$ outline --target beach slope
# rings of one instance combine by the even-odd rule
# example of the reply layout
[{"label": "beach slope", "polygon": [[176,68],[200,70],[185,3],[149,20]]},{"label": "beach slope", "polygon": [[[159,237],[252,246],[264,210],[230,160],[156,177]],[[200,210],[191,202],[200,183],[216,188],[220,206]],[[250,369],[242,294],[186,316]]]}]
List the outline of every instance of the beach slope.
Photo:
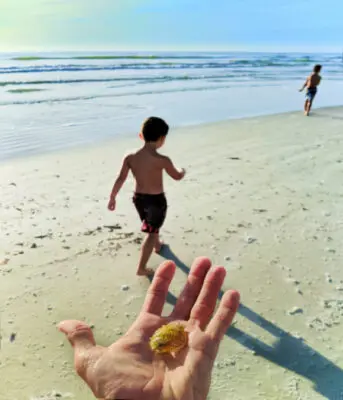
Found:
[{"label": "beach slope", "polygon": [[[187,169],[187,177],[181,182],[164,181],[169,205],[167,218],[162,234],[167,246],[161,256],[154,255],[149,266],[154,268],[165,258],[174,259],[178,267],[165,310],[169,312],[185,280],[192,260],[199,255],[209,256],[215,264],[224,265],[228,272],[224,287],[240,290],[242,303],[234,325],[224,339],[215,365],[210,400],[277,399],[340,399],[343,394],[343,349],[342,345],[343,301],[342,239],[343,235],[343,108],[315,110],[309,119],[300,112],[190,127],[171,131],[163,151],[174,158],[176,164]],[[107,209],[108,196],[123,155],[140,144],[135,135],[99,146],[7,162],[0,165],[1,208],[0,277],[1,335],[0,370],[0,399],[92,399],[92,395],[74,373],[71,348],[56,328],[57,321],[72,318],[84,320],[92,325],[98,344],[108,345],[122,335],[138,314],[150,281],[134,276],[141,239],[140,224],[132,203],[132,180],[126,183],[118,199],[117,211],[111,214]]]}]

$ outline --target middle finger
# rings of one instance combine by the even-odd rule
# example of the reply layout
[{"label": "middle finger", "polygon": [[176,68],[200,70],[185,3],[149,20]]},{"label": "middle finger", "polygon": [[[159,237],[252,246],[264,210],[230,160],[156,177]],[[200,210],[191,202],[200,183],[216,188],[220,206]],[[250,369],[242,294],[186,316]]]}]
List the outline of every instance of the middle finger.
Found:
[{"label": "middle finger", "polygon": [[198,257],[193,263],[184,288],[179,296],[176,304],[172,313],[170,317],[174,319],[186,320],[188,319],[193,306],[198,297],[204,282],[206,276],[211,267],[211,262],[208,258],[204,257]]},{"label": "middle finger", "polygon": [[213,267],[208,273],[205,279],[201,290],[196,302],[193,307],[191,311],[190,318],[190,323],[198,326],[202,329],[204,329],[208,323],[214,311],[220,290],[223,284],[226,275],[226,271],[224,267]]}]

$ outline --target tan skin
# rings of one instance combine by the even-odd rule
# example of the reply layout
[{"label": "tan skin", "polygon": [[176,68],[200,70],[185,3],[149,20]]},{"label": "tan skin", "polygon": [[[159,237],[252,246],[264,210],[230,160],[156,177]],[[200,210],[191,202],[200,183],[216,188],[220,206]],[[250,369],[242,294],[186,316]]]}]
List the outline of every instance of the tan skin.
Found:
[{"label": "tan skin", "polygon": [[[321,80],[321,75],[320,77],[319,73],[313,72],[306,80],[304,84],[300,90],[298,91],[302,92],[305,88],[312,88],[316,87],[320,84]],[[308,116],[310,112],[312,105],[312,101],[309,101],[307,98],[304,105],[304,112],[306,116]]]},{"label": "tan skin", "polygon": [[[145,142],[144,146],[134,153],[127,155],[124,159],[118,176],[113,187],[108,205],[109,211],[114,211],[116,207],[116,198],[127,178],[131,170],[136,182],[135,189],[136,193],[153,194],[160,194],[164,192],[163,181],[163,172],[165,171],[169,176],[175,180],[182,180],[186,173],[184,169],[180,171],[176,169],[170,158],[160,154],[156,151],[162,147],[165,141],[165,137],[161,137],[157,142]],[[159,252],[163,244],[160,240],[159,235],[155,233],[149,233],[146,237],[143,243],[140,258],[137,269],[137,275],[141,276],[148,275],[152,275],[154,271],[145,267],[154,249]],[[143,139],[142,135],[139,136]]]},{"label": "tan skin", "polygon": [[[118,399],[133,400],[206,400],[210,388],[212,369],[221,342],[234,317],[239,306],[239,293],[235,291],[227,291],[222,298],[219,307],[212,319],[218,296],[226,275],[226,270],[222,267],[212,267],[209,259],[202,257],[195,260],[192,266],[185,285],[171,314],[167,318],[161,315],[176,268],[174,262],[166,261],[158,268],[148,292],[139,316],[124,336],[107,348],[96,344],[92,331],[85,323],[73,320],[61,322],[58,327],[60,331],[66,334],[74,350],[75,368],[78,374],[87,384],[96,398],[110,400]],[[156,329],[172,321],[181,321],[189,332],[188,346],[175,355],[157,355],[150,349],[149,340]]]}]

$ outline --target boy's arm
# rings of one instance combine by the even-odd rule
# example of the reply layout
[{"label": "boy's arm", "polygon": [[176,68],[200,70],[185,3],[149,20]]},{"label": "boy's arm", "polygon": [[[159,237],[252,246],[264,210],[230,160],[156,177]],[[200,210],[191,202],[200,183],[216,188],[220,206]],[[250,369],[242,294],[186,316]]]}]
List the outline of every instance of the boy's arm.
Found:
[{"label": "boy's arm", "polygon": [[181,171],[177,170],[174,165],[170,158],[166,157],[163,157],[163,167],[169,176],[175,180],[180,180],[184,177],[186,172],[185,169],[181,169]]},{"label": "boy's arm", "polygon": [[[124,159],[118,176],[113,186],[110,196],[110,198],[109,208],[114,209],[115,205],[115,201],[116,197],[126,180],[127,179],[130,168],[129,160],[130,156],[129,155],[124,158]],[[112,207],[110,207],[111,203]]]},{"label": "boy's arm", "polygon": [[307,85],[309,80],[309,78],[307,78],[305,82],[301,88],[300,90],[299,88],[299,91],[303,91]]}]

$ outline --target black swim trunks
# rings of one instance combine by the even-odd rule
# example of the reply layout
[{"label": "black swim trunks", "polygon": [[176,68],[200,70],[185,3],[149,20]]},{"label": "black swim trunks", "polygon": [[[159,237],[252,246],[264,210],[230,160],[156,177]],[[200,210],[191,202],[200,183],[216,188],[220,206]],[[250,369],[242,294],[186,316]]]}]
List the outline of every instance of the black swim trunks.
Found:
[{"label": "black swim trunks", "polygon": [[143,222],[141,230],[146,233],[159,233],[159,230],[163,224],[166,216],[167,208],[167,202],[164,193],[159,194],[155,195],[147,194],[135,193],[133,198],[133,202],[136,208],[142,222]]},{"label": "black swim trunks", "polygon": [[306,95],[306,99],[310,101],[313,101],[315,96],[316,96],[317,91],[317,87],[311,87],[307,89]]}]

